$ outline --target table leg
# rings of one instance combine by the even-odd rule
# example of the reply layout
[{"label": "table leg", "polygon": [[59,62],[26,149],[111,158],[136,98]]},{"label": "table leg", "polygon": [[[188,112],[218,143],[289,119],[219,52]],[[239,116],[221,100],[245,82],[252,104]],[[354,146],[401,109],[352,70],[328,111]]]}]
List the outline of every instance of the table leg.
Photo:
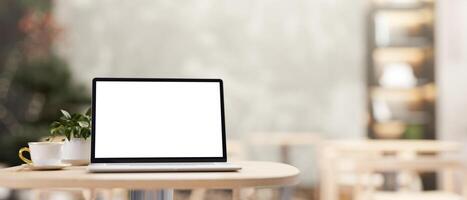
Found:
[{"label": "table leg", "polygon": [[130,193],[130,200],[173,200],[173,189],[163,189],[159,190],[152,191],[138,190],[131,190]]},{"label": "table leg", "polygon": [[93,188],[89,188],[91,189],[83,189],[82,191],[83,199],[88,200],[96,200],[97,198],[97,190]]},{"label": "table leg", "polygon": [[[291,164],[290,153],[290,146],[286,144],[284,144],[280,146],[281,160],[281,162],[289,164],[290,162]],[[280,199],[283,200],[288,200],[292,199],[293,195],[293,191],[294,192],[292,187],[281,187],[280,190]]]},{"label": "table leg", "polygon": [[236,189],[232,189],[232,199],[235,200],[247,200],[256,199],[254,198],[255,194],[255,188],[234,188]]},{"label": "table leg", "polygon": [[293,193],[294,191],[292,187],[281,187],[280,190],[280,199],[283,200],[291,200],[293,196]]},{"label": "table leg", "polygon": [[190,195],[189,200],[201,200],[205,199],[206,193],[207,190],[205,189],[193,189]]},{"label": "table leg", "polygon": [[286,163],[290,163],[290,146],[285,144],[281,145],[280,146],[280,154],[281,154],[280,156],[281,162]]}]

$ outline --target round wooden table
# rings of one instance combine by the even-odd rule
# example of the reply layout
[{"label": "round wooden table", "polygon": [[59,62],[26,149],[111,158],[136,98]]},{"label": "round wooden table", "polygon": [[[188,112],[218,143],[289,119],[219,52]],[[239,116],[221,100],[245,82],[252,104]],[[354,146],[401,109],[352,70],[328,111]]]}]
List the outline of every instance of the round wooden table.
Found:
[{"label": "round wooden table", "polygon": [[235,163],[243,167],[240,171],[234,172],[164,172],[142,173],[88,173],[85,167],[70,167],[63,170],[49,171],[32,171],[26,167],[20,166],[0,169],[0,187],[20,189],[35,188],[81,188],[98,189],[123,188],[135,190],[147,190],[164,189],[164,193],[168,194],[161,197],[171,198],[170,191],[174,189],[210,188],[235,189],[261,187],[270,187],[289,186],[298,183],[299,170],[293,166],[281,163],[269,162],[245,161]]}]

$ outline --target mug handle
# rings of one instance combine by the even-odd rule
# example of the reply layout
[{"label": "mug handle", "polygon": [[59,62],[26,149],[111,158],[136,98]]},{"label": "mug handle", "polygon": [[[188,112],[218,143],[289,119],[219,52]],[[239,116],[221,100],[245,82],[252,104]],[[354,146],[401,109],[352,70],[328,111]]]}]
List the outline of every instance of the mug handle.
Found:
[{"label": "mug handle", "polygon": [[32,161],[23,156],[23,152],[29,152],[30,154],[30,149],[28,147],[24,147],[20,149],[18,153],[19,158],[24,162],[27,164],[32,164]]}]

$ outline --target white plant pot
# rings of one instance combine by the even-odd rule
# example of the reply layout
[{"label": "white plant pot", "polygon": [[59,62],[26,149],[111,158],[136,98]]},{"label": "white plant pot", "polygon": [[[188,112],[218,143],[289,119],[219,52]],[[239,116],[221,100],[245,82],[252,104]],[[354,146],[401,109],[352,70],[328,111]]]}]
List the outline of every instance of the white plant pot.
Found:
[{"label": "white plant pot", "polygon": [[89,139],[86,140],[82,138],[71,138],[71,140],[70,141],[66,140],[63,145],[62,158],[63,162],[72,164],[73,165],[85,165],[89,164],[90,160],[91,148],[91,140]]}]

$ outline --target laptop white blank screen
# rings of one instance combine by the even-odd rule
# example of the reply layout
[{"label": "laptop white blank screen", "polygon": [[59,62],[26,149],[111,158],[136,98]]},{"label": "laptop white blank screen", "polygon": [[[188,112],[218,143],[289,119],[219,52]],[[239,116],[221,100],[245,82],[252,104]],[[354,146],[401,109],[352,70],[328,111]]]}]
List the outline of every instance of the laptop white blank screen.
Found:
[{"label": "laptop white blank screen", "polygon": [[183,157],[223,157],[222,140],[222,132],[220,82],[161,82],[119,81],[96,81],[95,128],[95,158],[160,158]]}]

